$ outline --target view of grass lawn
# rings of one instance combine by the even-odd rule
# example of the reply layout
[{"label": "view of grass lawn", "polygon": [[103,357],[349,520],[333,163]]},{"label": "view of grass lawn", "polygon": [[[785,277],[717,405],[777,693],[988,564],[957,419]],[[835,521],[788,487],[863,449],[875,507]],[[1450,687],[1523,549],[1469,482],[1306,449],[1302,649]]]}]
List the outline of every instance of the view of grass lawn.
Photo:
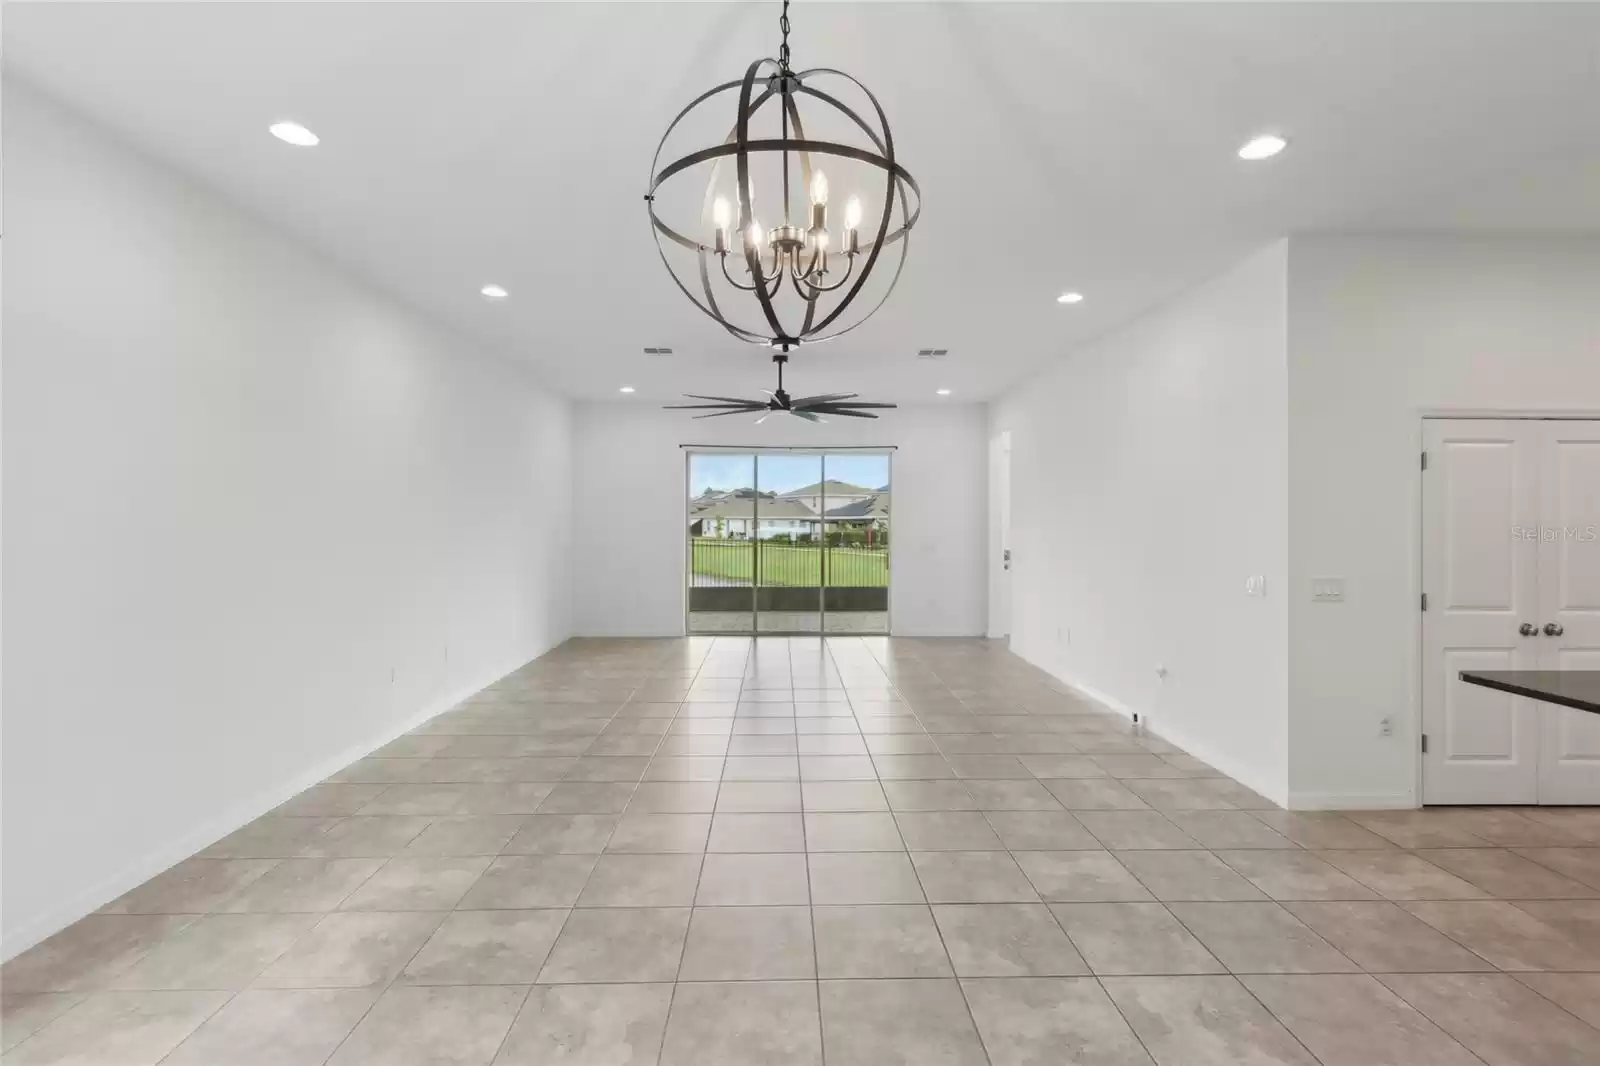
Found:
[{"label": "view of grass lawn", "polygon": [[827,584],[831,587],[888,587],[888,553],[886,548],[824,548],[819,544],[796,544],[695,537],[692,541],[692,573],[734,582],[749,583],[753,577],[755,557],[760,554],[761,584],[771,586],[816,587],[822,584],[823,559],[826,552]]}]

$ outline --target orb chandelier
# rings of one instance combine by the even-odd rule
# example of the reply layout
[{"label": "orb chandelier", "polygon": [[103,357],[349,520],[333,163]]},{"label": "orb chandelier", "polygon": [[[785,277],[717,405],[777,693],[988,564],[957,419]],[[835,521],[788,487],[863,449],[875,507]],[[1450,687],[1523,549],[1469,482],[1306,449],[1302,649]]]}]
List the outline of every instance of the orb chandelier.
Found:
[{"label": "orb chandelier", "polygon": [[[922,210],[918,185],[898,159],[886,116],[872,93],[853,76],[827,67],[795,72],[790,63],[788,0],[783,0],[778,57],[755,60],[739,80],[723,82],[695,98],[672,121],[657,147],[645,200],[658,250],[676,286],[704,313],[737,338],[787,352],[798,345],[832,339],[860,325],[885,302],[903,270],[909,234]],[[692,151],[661,165],[667,142],[688,117],[706,114],[702,106],[734,91],[738,101],[731,128],[722,143]],[[854,169],[872,179],[863,191],[873,197],[881,177],[881,209],[864,229],[861,198],[851,195],[843,212],[843,226],[831,228],[829,180],[820,163]],[[702,167],[709,170],[697,224],[681,226],[667,223],[659,212],[664,188],[675,177]],[[814,129],[828,127],[860,133],[862,145],[807,136],[802,103]],[[839,97],[853,88],[866,98],[876,122],[868,122]],[[888,283],[862,299],[868,279],[888,260],[893,264]],[[768,229],[756,214],[758,201],[782,217],[779,224]],[[731,162],[733,204],[719,187],[725,164]],[[810,201],[798,211],[791,210],[792,184]],[[780,135],[762,135],[752,128],[758,118]],[[767,185],[757,197],[757,168]]]}]

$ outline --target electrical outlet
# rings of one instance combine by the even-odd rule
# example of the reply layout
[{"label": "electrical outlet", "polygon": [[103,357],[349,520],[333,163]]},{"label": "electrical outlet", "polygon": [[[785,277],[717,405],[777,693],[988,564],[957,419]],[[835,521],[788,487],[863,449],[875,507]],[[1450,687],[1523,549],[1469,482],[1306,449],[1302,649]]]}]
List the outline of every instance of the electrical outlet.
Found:
[{"label": "electrical outlet", "polygon": [[1343,577],[1320,577],[1312,579],[1311,584],[1313,602],[1343,602],[1345,597],[1345,585]]},{"label": "electrical outlet", "polygon": [[1388,717],[1383,717],[1379,723],[1379,735],[1383,737],[1389,737],[1393,735],[1394,731],[1392,719]]}]

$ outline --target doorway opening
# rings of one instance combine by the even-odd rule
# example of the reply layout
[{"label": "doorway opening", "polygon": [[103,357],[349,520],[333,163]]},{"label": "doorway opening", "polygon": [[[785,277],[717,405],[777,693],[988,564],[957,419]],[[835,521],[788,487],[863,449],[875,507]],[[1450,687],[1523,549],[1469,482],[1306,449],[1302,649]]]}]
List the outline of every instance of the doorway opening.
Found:
[{"label": "doorway opening", "polygon": [[992,437],[989,444],[989,602],[987,636],[992,639],[1004,639],[1010,636],[1012,593],[1011,496],[1011,433],[1007,429]]},{"label": "doorway opening", "polygon": [[686,453],[686,631],[691,634],[804,634],[837,633],[885,635],[889,633],[891,454],[885,450],[824,451],[771,449],[767,450],[691,450]]}]

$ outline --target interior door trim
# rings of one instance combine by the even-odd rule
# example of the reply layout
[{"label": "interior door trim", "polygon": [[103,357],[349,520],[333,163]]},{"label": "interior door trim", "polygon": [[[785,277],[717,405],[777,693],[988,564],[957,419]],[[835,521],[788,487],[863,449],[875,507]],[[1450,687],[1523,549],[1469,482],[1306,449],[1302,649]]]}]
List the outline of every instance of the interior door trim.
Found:
[{"label": "interior door trim", "polygon": [[[1424,592],[1425,497],[1423,479],[1427,474],[1417,458],[1425,450],[1428,420],[1600,421],[1600,408],[1581,408],[1515,409],[1488,407],[1451,407],[1421,406],[1414,409],[1415,435],[1411,454],[1399,460],[1409,462],[1413,480],[1412,514],[1416,523],[1413,532],[1411,568],[1414,583],[1411,602],[1420,605]],[[1413,758],[1412,794],[1415,808],[1424,807],[1424,687],[1427,669],[1424,627],[1426,619],[1420,610],[1416,616],[1413,638],[1411,687],[1412,713],[1411,743]]]}]

